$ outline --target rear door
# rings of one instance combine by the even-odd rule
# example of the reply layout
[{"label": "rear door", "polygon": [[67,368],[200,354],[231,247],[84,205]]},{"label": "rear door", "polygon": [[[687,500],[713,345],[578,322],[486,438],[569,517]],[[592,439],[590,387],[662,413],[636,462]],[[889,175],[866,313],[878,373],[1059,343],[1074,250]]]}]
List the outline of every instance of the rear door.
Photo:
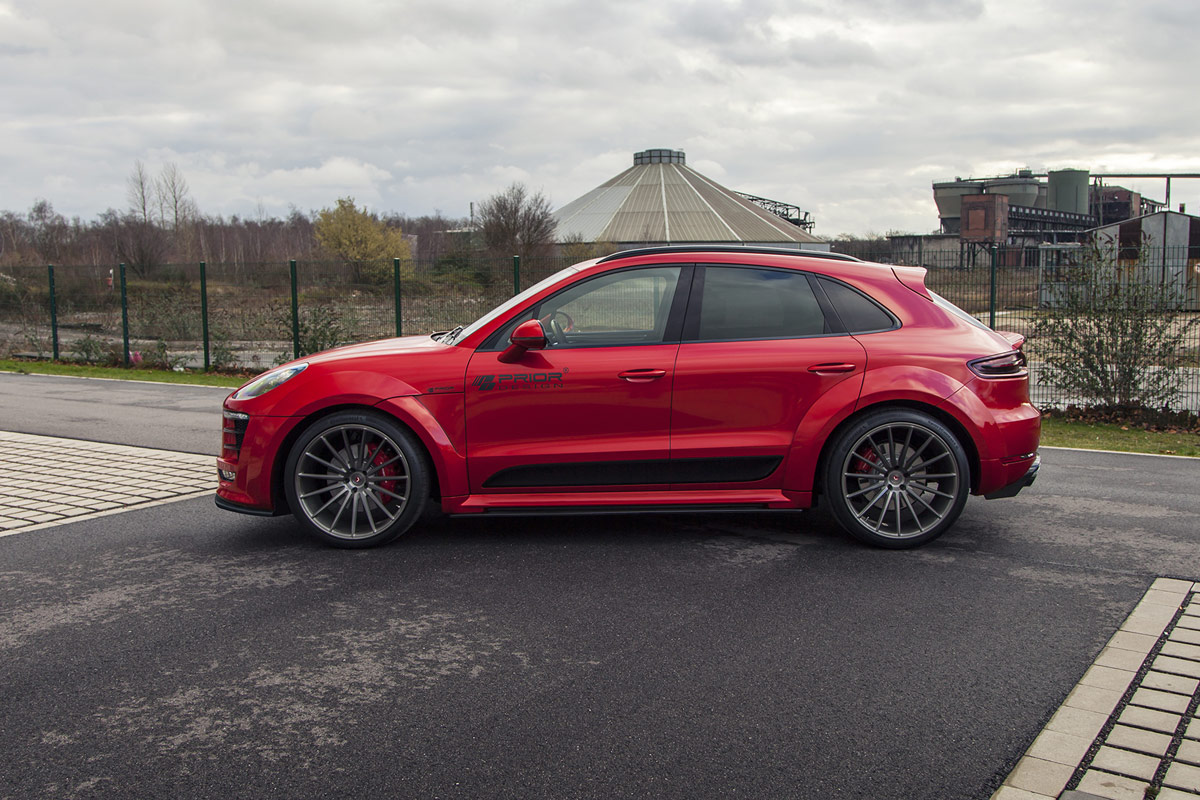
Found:
[{"label": "rear door", "polygon": [[821,397],[839,386],[855,399],[865,371],[865,351],[854,338],[844,333],[835,315],[823,309],[815,279],[796,270],[724,265],[697,267],[676,366],[671,417],[672,472],[679,487],[752,488],[781,486],[783,464],[803,418]]}]

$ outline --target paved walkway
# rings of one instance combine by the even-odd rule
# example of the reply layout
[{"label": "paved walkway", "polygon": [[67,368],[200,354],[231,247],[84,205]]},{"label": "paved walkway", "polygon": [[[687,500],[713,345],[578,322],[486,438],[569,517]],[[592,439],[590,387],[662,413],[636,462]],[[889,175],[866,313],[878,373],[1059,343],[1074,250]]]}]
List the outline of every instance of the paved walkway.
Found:
[{"label": "paved walkway", "polygon": [[1117,800],[1179,800],[1200,798],[1200,621],[1200,582],[1160,578],[1153,584],[1018,763],[992,800],[1084,800],[1095,797]]},{"label": "paved walkway", "polygon": [[0,431],[0,537],[62,523],[214,493],[217,480],[214,457],[137,447]]}]

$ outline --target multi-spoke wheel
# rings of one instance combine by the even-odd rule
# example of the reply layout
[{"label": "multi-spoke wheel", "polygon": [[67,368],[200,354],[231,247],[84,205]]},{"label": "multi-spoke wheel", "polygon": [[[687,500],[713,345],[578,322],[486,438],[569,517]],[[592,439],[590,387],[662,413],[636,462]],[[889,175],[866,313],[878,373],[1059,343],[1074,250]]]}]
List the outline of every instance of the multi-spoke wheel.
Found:
[{"label": "multi-spoke wheel", "polygon": [[870,414],[844,430],[834,444],[826,463],[824,488],[834,515],[841,526],[858,539],[874,545],[894,549],[913,547],[931,541],[950,527],[961,513],[970,490],[969,462],[959,441],[945,425],[928,415],[905,409],[886,409]]},{"label": "multi-spoke wheel", "polygon": [[389,541],[405,532],[421,514],[429,491],[428,472],[420,449],[408,432],[383,416],[365,412],[341,412],[320,420],[301,435],[288,456],[285,477],[287,495],[293,514],[304,523],[307,530],[321,540],[339,547],[368,547]]}]

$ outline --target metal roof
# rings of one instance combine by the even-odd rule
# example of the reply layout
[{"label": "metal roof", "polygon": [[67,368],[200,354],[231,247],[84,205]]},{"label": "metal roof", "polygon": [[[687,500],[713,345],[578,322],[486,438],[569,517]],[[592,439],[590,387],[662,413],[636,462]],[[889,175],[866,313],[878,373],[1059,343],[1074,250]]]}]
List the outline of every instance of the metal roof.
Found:
[{"label": "metal roof", "polygon": [[823,242],[800,228],[752,203],[687,166],[682,151],[651,150],[636,154],[633,166],[554,212],[559,242],[578,236],[582,241],[604,241],[616,243],[775,243],[802,244]]}]

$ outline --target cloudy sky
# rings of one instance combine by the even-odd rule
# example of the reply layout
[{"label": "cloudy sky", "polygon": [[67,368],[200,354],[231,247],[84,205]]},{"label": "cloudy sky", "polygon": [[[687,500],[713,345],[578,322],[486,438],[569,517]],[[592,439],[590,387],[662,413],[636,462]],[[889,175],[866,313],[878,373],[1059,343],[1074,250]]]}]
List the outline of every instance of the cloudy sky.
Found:
[{"label": "cloudy sky", "polygon": [[[709,0],[698,1],[534,0],[511,4],[470,0],[189,0],[0,0],[0,208],[23,212],[42,197],[62,213],[90,219],[109,207],[126,207],[126,181],[137,159],[154,174],[167,162],[179,166],[204,214],[277,215],[326,207],[347,194],[376,210],[466,217],[469,206],[517,180],[545,193],[556,209],[627,167],[637,149],[683,148],[691,166],[730,188],[789,202],[814,213],[818,234],[932,230],[938,224],[930,184],[935,180],[1067,167],[1114,172],[1200,172],[1200,112],[1195,101],[1200,64],[1200,3],[1190,0]],[[1200,179],[1172,183],[1172,201],[1200,214]],[[1162,200],[1162,181],[1122,182]]]}]

